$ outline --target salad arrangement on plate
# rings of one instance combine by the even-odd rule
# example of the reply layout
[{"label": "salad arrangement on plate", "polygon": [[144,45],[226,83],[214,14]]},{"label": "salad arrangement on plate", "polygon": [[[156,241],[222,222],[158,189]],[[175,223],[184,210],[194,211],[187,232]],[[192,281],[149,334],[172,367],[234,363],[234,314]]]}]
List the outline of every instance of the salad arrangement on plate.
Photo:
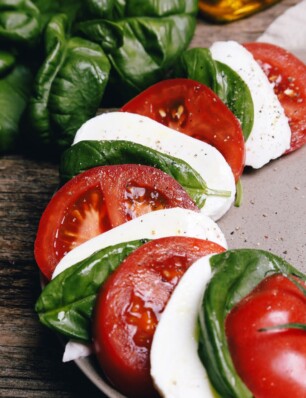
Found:
[{"label": "salad arrangement on plate", "polygon": [[245,166],[259,168],[278,157],[298,149],[306,142],[305,82],[306,65],[284,50],[268,44],[250,43],[243,46],[235,42],[217,42],[209,49],[191,49],[183,54],[174,71],[176,77],[153,85],[116,111],[100,115],[89,120],[76,132],[72,146],[64,152],[60,166],[60,187],[51,200],[42,216],[35,244],[35,259],[45,279],[45,287],[35,306],[42,323],[80,345],[67,343],[65,357],[71,359],[94,352],[101,367],[101,373],[116,390],[128,397],[216,396],[229,397],[304,396],[306,391],[303,378],[294,376],[305,371],[305,334],[306,276],[278,256],[261,250],[228,248],[226,238],[216,223],[231,208],[240,192],[239,180]]}]

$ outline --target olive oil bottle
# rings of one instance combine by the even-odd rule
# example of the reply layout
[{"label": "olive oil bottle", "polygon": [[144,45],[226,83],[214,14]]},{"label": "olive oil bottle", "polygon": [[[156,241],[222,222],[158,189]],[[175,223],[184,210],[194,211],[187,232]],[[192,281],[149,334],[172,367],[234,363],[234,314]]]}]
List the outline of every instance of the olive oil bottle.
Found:
[{"label": "olive oil bottle", "polygon": [[271,6],[279,2],[281,0],[199,0],[199,9],[203,16],[208,19],[214,22],[224,23],[229,22],[240,19],[262,10]]}]

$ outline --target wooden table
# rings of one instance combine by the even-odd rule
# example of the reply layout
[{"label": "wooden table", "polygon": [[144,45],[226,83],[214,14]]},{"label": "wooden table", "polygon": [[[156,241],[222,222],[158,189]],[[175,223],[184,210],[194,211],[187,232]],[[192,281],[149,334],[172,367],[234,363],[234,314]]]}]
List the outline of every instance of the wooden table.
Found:
[{"label": "wooden table", "polygon": [[[51,332],[40,325],[33,308],[40,291],[39,274],[33,258],[33,244],[39,219],[41,214],[57,185],[57,165],[46,162],[38,162],[17,156],[5,156],[0,159],[0,270],[1,274],[0,285],[0,397],[50,398],[103,397],[102,393],[94,386],[87,379],[73,363],[64,364],[61,362],[62,348],[56,336]],[[298,3],[298,0],[285,0],[275,6],[250,18],[227,25],[211,25],[199,19],[196,33],[192,45],[207,47],[216,40],[231,39],[242,42],[255,40],[277,16],[284,12],[288,7]]]}]

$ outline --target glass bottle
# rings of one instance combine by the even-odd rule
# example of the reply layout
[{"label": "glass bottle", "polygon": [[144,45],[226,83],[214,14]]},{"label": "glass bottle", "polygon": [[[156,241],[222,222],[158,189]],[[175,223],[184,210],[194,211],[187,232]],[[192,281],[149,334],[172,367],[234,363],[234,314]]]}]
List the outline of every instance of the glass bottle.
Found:
[{"label": "glass bottle", "polygon": [[281,0],[199,0],[199,9],[203,16],[208,19],[214,22],[230,22],[247,16],[267,8],[280,1]]}]

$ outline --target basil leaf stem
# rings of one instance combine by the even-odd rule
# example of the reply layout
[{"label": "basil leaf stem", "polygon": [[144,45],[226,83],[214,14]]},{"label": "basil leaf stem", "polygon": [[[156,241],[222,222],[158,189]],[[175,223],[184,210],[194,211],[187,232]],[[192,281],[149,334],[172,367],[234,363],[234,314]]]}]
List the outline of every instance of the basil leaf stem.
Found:
[{"label": "basil leaf stem", "polygon": [[264,332],[282,329],[298,329],[306,331],[306,324],[296,323],[285,323],[287,324],[276,325],[268,327],[266,327],[258,329],[258,332]]},{"label": "basil leaf stem", "polygon": [[236,184],[236,191],[235,204],[234,202],[235,207],[240,207],[242,203],[243,197],[243,187],[241,181],[241,179],[239,179]]}]

